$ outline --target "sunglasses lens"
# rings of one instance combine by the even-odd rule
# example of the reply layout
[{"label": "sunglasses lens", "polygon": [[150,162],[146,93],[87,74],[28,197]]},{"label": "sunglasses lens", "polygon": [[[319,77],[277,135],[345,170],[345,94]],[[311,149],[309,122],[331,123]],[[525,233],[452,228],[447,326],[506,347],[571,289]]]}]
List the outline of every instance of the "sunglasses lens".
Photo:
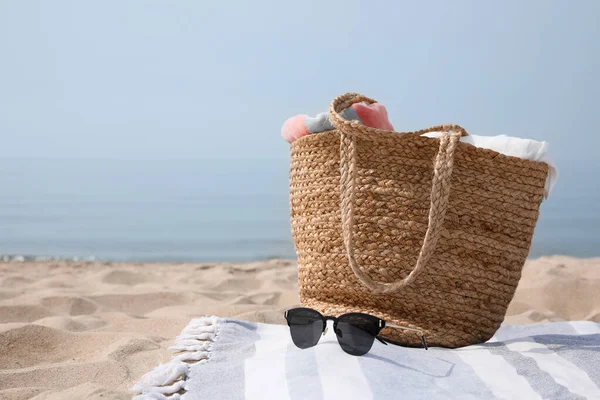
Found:
[{"label": "sunglasses lens", "polygon": [[345,352],[353,355],[360,356],[366,354],[371,348],[375,338],[380,330],[379,325],[379,321],[377,318],[362,314],[344,314],[339,319],[336,328],[336,332],[339,344]]},{"label": "sunglasses lens", "polygon": [[287,319],[291,334],[292,340],[297,347],[304,349],[315,346],[318,342],[322,333],[323,333],[324,325],[321,314],[314,310],[300,308],[298,309],[289,310],[287,314]]}]

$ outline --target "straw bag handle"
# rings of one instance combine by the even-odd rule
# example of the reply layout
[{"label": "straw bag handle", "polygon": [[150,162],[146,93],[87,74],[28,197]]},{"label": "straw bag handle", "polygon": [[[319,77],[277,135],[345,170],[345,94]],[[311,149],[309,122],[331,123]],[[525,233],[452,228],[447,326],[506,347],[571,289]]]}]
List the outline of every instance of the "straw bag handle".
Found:
[{"label": "straw bag handle", "polygon": [[[438,131],[444,132],[439,140],[439,149],[434,162],[434,173],[432,181],[431,201],[428,219],[428,226],[422,246],[416,263],[410,274],[400,281],[388,283],[374,281],[361,269],[354,258],[353,237],[355,187],[356,177],[356,149],[355,134],[361,132],[374,134],[391,131],[382,130],[365,126],[356,121],[347,121],[338,113],[357,102],[376,103],[371,99],[356,93],[348,93],[334,99],[330,106],[329,113],[331,122],[340,132],[340,190],[342,230],[343,240],[349,265],[356,276],[364,285],[376,293],[390,293],[411,284],[423,271],[430,258],[434,253],[444,220],[448,203],[455,150],[461,136],[466,136],[467,132],[461,127],[457,125],[441,125],[414,132],[403,133],[411,135],[420,135],[424,133]],[[447,132],[456,132],[451,134]]]}]

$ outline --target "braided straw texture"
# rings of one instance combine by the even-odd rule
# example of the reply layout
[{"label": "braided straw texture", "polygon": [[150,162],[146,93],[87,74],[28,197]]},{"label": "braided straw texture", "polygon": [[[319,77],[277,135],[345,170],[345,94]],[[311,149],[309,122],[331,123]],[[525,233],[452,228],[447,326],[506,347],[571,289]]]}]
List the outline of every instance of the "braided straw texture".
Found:
[{"label": "braided straw texture", "polygon": [[[520,278],[538,216],[548,169],[546,164],[508,156],[460,142],[459,137],[467,134],[462,128],[452,125],[434,127],[421,131],[402,134],[370,128],[341,118],[338,113],[358,101],[375,102],[361,95],[349,93],[336,98],[331,104],[330,115],[335,130],[305,137],[292,143],[290,178],[291,225],[299,263],[299,288],[302,303],[330,316],[349,312],[367,312],[395,324],[422,330],[430,344],[445,347],[458,347],[487,341],[500,326]],[[408,345],[420,345],[420,338],[411,332],[391,328],[383,330],[383,336]],[[446,131],[439,139],[427,138],[420,135],[430,131]]]}]

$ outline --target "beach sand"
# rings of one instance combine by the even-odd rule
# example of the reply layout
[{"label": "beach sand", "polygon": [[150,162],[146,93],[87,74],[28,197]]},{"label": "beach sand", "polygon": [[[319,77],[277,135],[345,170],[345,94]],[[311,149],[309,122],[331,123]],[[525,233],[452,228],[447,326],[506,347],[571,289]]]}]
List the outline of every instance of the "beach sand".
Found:
[{"label": "beach sand", "polygon": [[[128,388],[153,367],[172,358],[168,348],[191,318],[203,315],[216,315],[270,323],[284,323],[282,314],[285,309],[298,304],[296,263],[282,259],[242,264],[220,263],[147,264],[60,261],[0,263],[0,399],[131,399]],[[522,279],[505,321],[511,324],[566,320],[592,320],[600,322],[600,259],[583,259],[555,256],[528,261]]]}]

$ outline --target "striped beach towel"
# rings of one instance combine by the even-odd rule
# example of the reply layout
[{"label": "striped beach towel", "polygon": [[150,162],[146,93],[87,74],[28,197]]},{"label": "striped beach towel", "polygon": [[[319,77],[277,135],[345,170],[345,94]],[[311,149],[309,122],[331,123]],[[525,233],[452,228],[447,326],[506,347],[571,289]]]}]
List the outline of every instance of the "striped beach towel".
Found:
[{"label": "striped beach towel", "polygon": [[515,326],[503,326],[490,341],[484,344],[457,349],[432,348],[428,350],[395,346],[385,346],[376,341],[367,356],[355,357],[344,353],[337,343],[333,329],[314,347],[304,350],[297,349],[291,341],[288,326],[255,323],[231,319],[209,317],[193,319],[178,338],[173,349],[177,352],[171,362],[159,366],[147,374],[132,389],[136,399],[168,399],[172,400],[211,399],[396,399],[600,399],[600,324],[592,322],[562,322]]}]

